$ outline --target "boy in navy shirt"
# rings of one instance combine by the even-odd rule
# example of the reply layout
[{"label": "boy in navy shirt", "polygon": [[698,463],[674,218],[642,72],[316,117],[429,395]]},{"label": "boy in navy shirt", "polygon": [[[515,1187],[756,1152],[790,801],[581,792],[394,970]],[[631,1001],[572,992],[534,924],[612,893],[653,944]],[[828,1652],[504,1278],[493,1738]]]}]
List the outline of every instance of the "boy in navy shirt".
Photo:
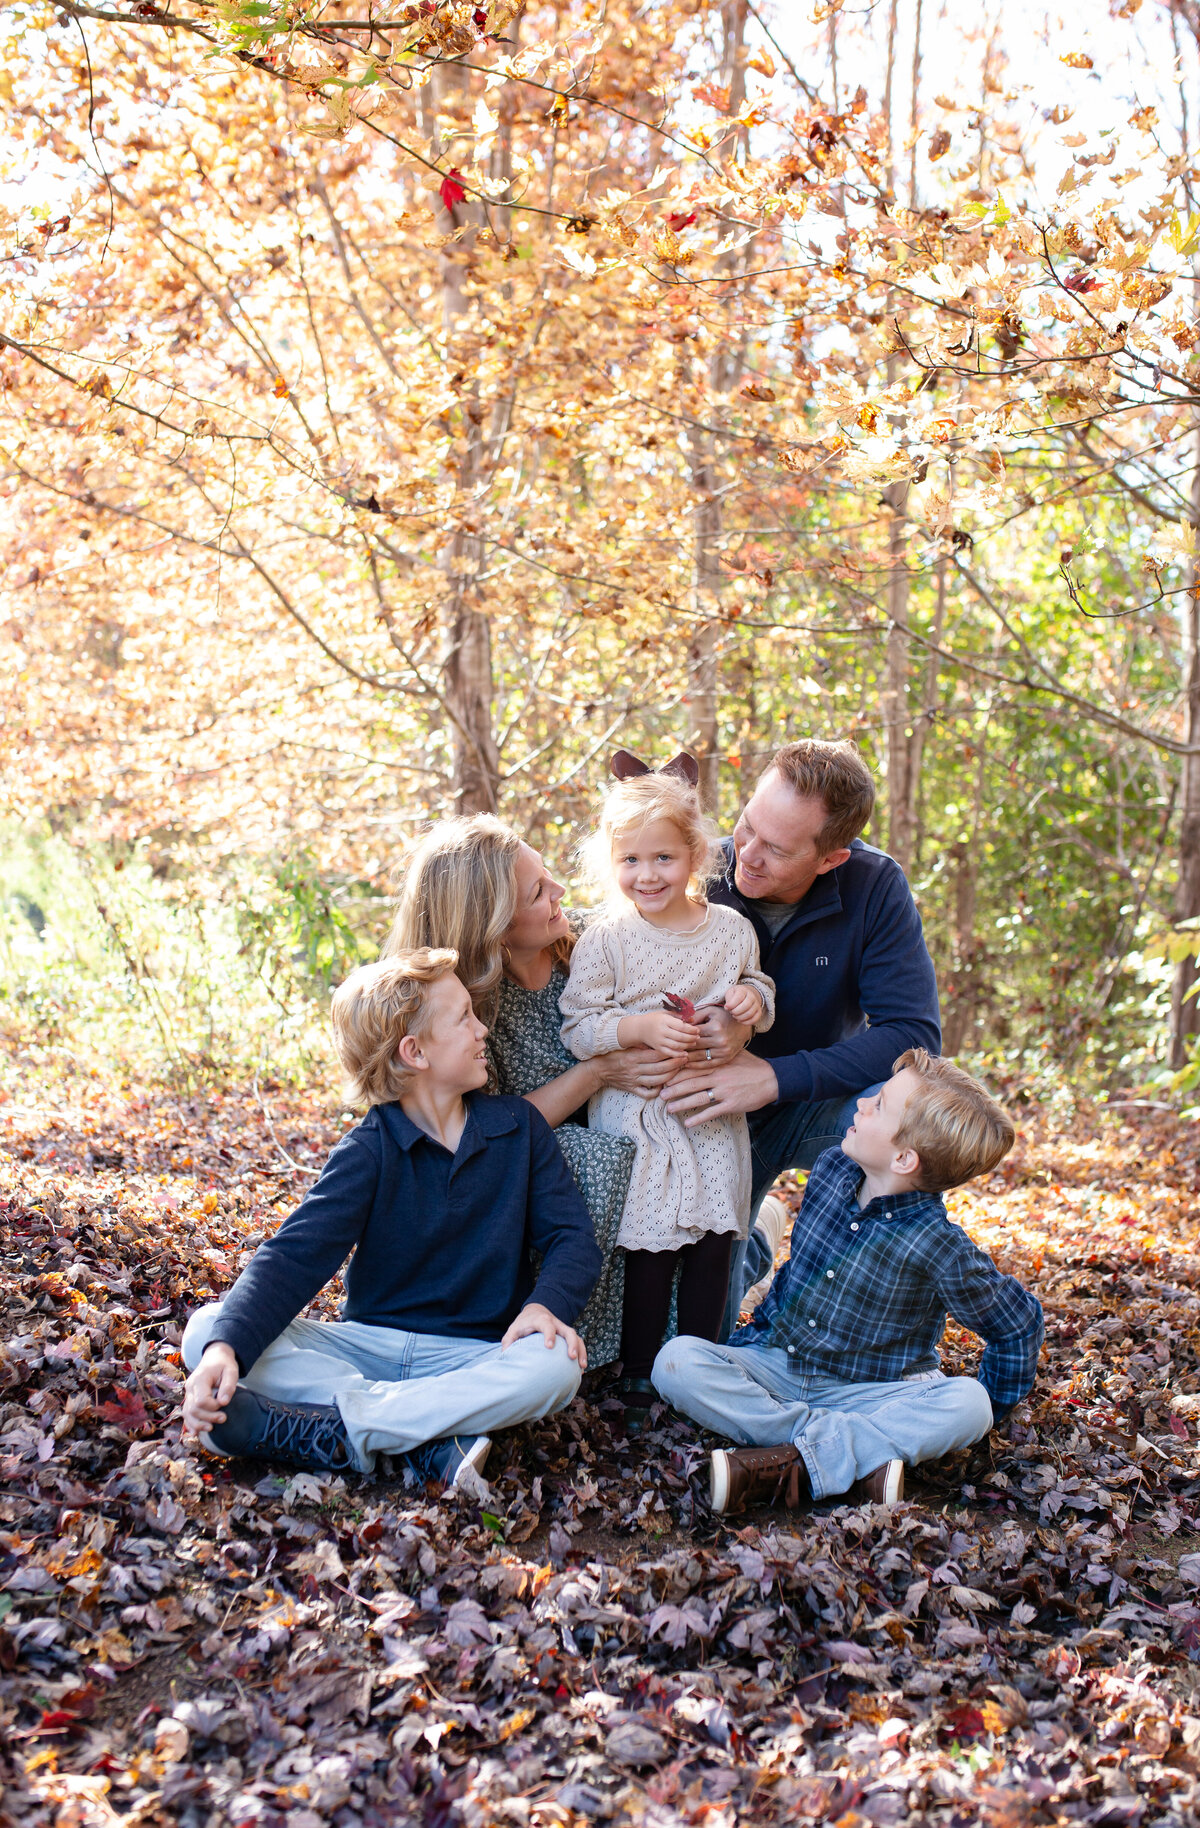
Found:
[{"label": "boy in navy shirt", "polygon": [[[369,1104],[367,1118],[337,1144],[315,1186],[277,1232],[261,1246],[224,1301],[197,1310],[184,1332],[185,1424],[210,1450],[327,1471],[369,1471],[378,1452],[406,1456],[419,1475],[455,1485],[467,1465],[480,1472],[490,1445],[487,1431],[546,1416],[571,1401],[586,1365],[586,1348],[570,1324],[584,1306],[602,1267],[590,1217],[546,1121],[526,1099],[483,1096],[486,1034],[455,971],[456,952],[421,948],[358,969],[339,988],[332,1002],[333,1040],[346,1075],[348,1102]],[[340,1322],[295,1318],[352,1253]],[[529,1251],[542,1256],[535,1276]]]},{"label": "boy in navy shirt", "polygon": [[[891,1080],[863,1098],[841,1148],[824,1151],[812,1170],[792,1235],[791,1255],[752,1322],[722,1344],[680,1336],[661,1349],[652,1376],[659,1393],[693,1419],[751,1447],[712,1454],[711,1505],[720,1514],[780,1498],[792,1505],[840,1494],[860,1482],[865,1497],[890,1504],[903,1497],[905,1467],[974,1443],[1027,1394],[1033,1382],[1044,1329],[1040,1304],[1013,1277],[1005,1276],[947,1215],[941,1193],[995,1167],[1014,1142],[1012,1122],[977,1082],[950,1062],[914,1047],[897,1059]],[[944,1376],[936,1350],[948,1312],[987,1341],[977,1378]]]}]

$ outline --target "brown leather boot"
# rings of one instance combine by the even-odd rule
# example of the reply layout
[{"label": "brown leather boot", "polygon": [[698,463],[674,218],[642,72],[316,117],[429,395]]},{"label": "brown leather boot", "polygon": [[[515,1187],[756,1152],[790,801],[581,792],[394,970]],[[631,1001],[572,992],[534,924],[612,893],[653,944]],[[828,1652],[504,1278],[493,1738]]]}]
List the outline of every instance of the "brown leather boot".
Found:
[{"label": "brown leather boot", "polygon": [[715,1514],[739,1513],[748,1503],[773,1503],[781,1501],[789,1508],[797,1508],[811,1500],[811,1487],[802,1457],[793,1445],[713,1451],[710,1465],[710,1505]]},{"label": "brown leather boot", "polygon": [[905,1464],[901,1459],[895,1458],[884,1463],[860,1481],[855,1488],[855,1496],[872,1503],[890,1506],[903,1502],[905,1486]]}]

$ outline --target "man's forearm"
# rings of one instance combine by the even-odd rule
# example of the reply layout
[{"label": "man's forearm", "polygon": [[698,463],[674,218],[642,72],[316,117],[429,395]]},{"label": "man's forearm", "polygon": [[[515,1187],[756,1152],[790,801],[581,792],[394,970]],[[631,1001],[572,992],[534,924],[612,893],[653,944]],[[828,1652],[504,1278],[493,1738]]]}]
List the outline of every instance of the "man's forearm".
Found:
[{"label": "man's forearm", "polygon": [[910,1047],[920,1046],[935,1054],[940,1050],[940,1031],[935,1020],[915,1016],[910,1020],[891,1022],[868,1028],[832,1046],[772,1057],[770,1061],[778,1082],[778,1100],[785,1103],[823,1100],[843,1096],[849,1097],[892,1076],[894,1061]]}]

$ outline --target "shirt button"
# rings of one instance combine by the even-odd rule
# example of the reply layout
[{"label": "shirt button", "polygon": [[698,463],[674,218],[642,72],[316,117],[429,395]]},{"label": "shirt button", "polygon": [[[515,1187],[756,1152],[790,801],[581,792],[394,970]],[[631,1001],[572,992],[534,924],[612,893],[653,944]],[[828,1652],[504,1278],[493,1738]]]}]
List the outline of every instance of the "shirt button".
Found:
[{"label": "shirt button", "polygon": [[817,1324],[815,1319],[811,1318],[807,1321],[810,1328],[815,1328]]},{"label": "shirt button", "polygon": [[886,1219],[890,1219],[893,1214],[889,1211],[885,1211],[882,1216]]},{"label": "shirt button", "polygon": [[786,1348],[789,1355],[794,1355],[795,1349],[794,1345],[790,1345]]},{"label": "shirt button", "polygon": [[850,1229],[856,1233],[859,1228],[859,1222],[852,1222]]},{"label": "shirt button", "polygon": [[834,1279],[835,1273],[832,1269],[828,1269],[826,1273],[828,1279]]}]

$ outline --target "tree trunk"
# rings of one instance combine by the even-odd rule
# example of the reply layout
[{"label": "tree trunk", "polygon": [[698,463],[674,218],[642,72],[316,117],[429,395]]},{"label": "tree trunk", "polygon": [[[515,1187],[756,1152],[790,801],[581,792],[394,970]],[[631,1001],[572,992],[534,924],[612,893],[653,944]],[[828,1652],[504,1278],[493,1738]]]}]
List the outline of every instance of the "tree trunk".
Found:
[{"label": "tree trunk", "polygon": [[947,984],[947,1003],[943,1023],[943,1053],[954,1055],[973,1043],[978,1025],[982,986],[980,974],[981,944],[976,932],[980,845],[985,800],[987,752],[991,709],[991,700],[981,728],[977,753],[971,835],[955,843],[950,852],[954,865],[954,967]]},{"label": "tree trunk", "polygon": [[[1176,921],[1191,921],[1200,916],[1200,755],[1190,754],[1182,758],[1180,802],[1181,812],[1178,877],[1175,902]],[[1192,560],[1192,588],[1185,601],[1183,616],[1183,675],[1185,740],[1189,746],[1200,744],[1200,552]],[[1173,983],[1171,1017],[1171,1065],[1176,1071],[1186,1063],[1191,1039],[1200,1031],[1200,995],[1193,990],[1200,980],[1200,963],[1190,954],[1177,964]],[[1200,433],[1197,429],[1192,494],[1192,522],[1200,529]]]},{"label": "tree trunk", "polygon": [[909,130],[910,152],[909,183],[909,203],[911,208],[916,209],[919,107],[921,56],[922,0],[916,0],[911,80],[910,126]]},{"label": "tree trunk", "polygon": [[[688,650],[689,706],[688,747],[696,754],[700,767],[700,795],[704,810],[715,816],[719,809],[719,752],[718,695],[721,616],[723,520],[715,441],[709,434],[694,429],[691,435],[691,471],[695,502],[693,532],[693,611],[696,619]],[[745,68],[744,45],[748,0],[726,0],[722,8],[723,42],[723,74],[729,87],[731,116],[739,113],[745,98]],[[741,359],[726,333],[709,360],[709,396],[714,403],[729,392],[740,369]],[[748,129],[738,135],[743,157],[747,149]],[[723,256],[721,264],[733,272],[733,256]]]},{"label": "tree trunk", "polygon": [[887,129],[887,149],[885,169],[886,187],[890,197],[894,195],[895,181],[895,139],[893,131],[893,85],[896,61],[896,42],[898,19],[898,0],[891,0],[888,19],[886,65],[884,95],[884,113]]},{"label": "tree trunk", "polygon": [[[887,600],[889,623],[885,663],[885,688],[883,696],[888,804],[888,850],[907,874],[911,871],[915,849],[920,768],[924,728],[920,720],[914,729],[909,706],[910,640],[906,632],[910,591],[905,532],[908,482],[897,481],[886,488],[882,497],[889,513]],[[898,136],[895,121],[894,73],[896,68],[898,0],[892,0],[888,20],[885,101],[887,144],[886,180],[889,194],[894,194]],[[886,365],[889,388],[896,379],[898,361],[893,354]]]},{"label": "tree trunk", "polygon": [[909,592],[905,535],[907,482],[890,483],[883,496],[889,511],[889,566],[887,588],[889,624],[886,654],[886,680],[884,705],[888,798],[888,851],[907,873],[913,860],[918,771],[909,706],[910,641],[906,632]]},{"label": "tree trunk", "polygon": [[696,500],[693,537],[693,609],[696,618],[688,650],[689,700],[689,725],[687,746],[697,757],[700,768],[700,796],[704,811],[716,816],[719,803],[718,702],[718,647],[722,578],[720,560],[722,517],[706,436],[698,433],[692,461],[692,482]]},{"label": "tree trunk", "polygon": [[946,600],[946,555],[941,553],[936,564],[936,593],[934,622],[932,638],[934,645],[927,652],[920,713],[915,720],[908,780],[910,816],[913,838],[913,865],[920,870],[924,829],[922,785],[923,752],[928,732],[936,713],[936,697],[939,679],[939,656],[936,649],[941,644],[944,627]]},{"label": "tree trunk", "polygon": [[[448,584],[443,606],[445,702],[452,728],[452,793],[456,812],[467,814],[497,810],[500,767],[493,725],[493,682],[490,623],[476,605],[484,548],[475,527],[477,498],[484,478],[482,408],[474,387],[460,396],[464,440],[456,478],[455,529],[438,562]],[[448,209],[442,202],[437,211],[439,231],[447,236],[466,224],[461,240],[448,243],[440,256],[443,330],[448,352],[464,329],[470,306],[466,291],[466,278],[476,230],[477,205],[467,198]],[[466,118],[468,74],[459,65],[442,63],[434,76],[438,107],[452,112],[457,101]],[[445,150],[438,138],[434,140],[435,158]]]}]

